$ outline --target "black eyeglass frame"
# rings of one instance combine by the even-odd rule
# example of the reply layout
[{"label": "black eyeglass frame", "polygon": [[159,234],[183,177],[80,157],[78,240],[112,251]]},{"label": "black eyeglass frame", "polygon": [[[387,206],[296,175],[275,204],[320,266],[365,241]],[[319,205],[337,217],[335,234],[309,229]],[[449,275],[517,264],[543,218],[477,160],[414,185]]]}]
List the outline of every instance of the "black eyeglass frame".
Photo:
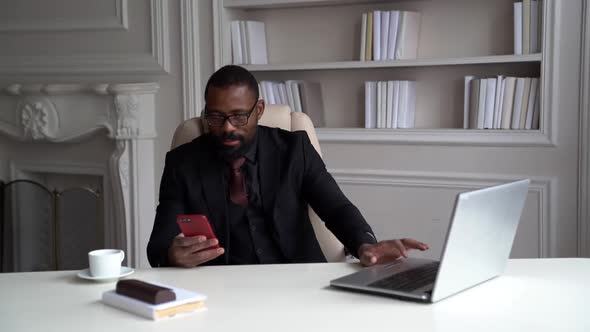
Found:
[{"label": "black eyeglass frame", "polygon": [[[244,126],[248,124],[249,118],[259,102],[258,99],[251,109],[246,113],[241,113],[229,115],[225,115],[218,113],[212,114],[208,111],[206,105],[205,107],[204,116],[206,121],[209,126],[216,127],[221,127],[225,125],[226,121],[230,120],[229,121],[231,125],[235,127],[239,127]],[[217,120],[222,121],[217,124],[211,123],[211,118],[215,118]],[[236,121],[243,121],[244,123],[239,122],[237,123],[233,123]]]}]

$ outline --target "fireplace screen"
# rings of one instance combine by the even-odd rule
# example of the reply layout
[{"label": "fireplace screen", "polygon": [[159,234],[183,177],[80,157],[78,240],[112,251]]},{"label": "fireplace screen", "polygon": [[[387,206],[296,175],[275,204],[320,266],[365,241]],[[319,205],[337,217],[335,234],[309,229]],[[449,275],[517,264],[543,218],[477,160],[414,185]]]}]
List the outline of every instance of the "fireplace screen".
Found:
[{"label": "fireplace screen", "polygon": [[103,201],[100,188],[78,187],[70,187],[63,189],[50,188],[39,182],[23,179],[0,184],[0,267],[2,272],[38,271],[84,269],[87,265],[87,252],[104,246]]}]

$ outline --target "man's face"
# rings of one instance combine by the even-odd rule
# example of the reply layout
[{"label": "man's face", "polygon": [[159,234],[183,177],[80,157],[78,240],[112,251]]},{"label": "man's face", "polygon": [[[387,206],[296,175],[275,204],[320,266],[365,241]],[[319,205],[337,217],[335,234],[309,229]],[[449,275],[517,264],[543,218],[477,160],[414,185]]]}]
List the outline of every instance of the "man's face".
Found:
[{"label": "man's face", "polygon": [[[255,96],[246,85],[233,85],[225,88],[210,87],[206,97],[206,112],[209,131],[215,139],[216,147],[224,158],[229,160],[234,159],[243,155],[251,143],[255,135],[258,121],[264,112],[264,101],[256,101]],[[213,121],[218,122],[223,121],[222,116],[234,116],[234,119],[227,119],[219,125],[212,125]],[[243,123],[248,113],[250,113],[246,123],[243,125],[238,125]]]}]

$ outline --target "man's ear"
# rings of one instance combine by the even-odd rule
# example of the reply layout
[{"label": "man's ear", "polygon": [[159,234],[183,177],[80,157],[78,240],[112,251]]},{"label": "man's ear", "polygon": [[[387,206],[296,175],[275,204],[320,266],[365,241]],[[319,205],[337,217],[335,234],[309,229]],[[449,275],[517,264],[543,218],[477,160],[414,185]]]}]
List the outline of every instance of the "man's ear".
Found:
[{"label": "man's ear", "polygon": [[259,100],[257,105],[256,108],[257,115],[257,119],[260,120],[264,112],[265,108],[265,103],[263,99]]}]

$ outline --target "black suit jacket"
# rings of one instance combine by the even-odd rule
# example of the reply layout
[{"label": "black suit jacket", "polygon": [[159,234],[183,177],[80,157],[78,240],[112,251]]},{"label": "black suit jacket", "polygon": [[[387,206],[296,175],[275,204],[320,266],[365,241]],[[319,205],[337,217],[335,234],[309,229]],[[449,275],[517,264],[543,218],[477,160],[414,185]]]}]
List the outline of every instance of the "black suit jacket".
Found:
[{"label": "black suit jacket", "polygon": [[[307,203],[311,206],[328,227],[352,254],[356,254],[359,246],[364,243],[374,243],[375,239],[371,229],[358,210],[344,195],[333,178],[327,171],[321,158],[312,145],[305,131],[290,132],[275,128],[258,126],[258,157],[260,188],[263,204],[263,212],[272,234],[285,258],[290,262],[325,262],[325,258],[320,248],[308,216]],[[175,221],[178,214],[207,214],[222,247],[226,245],[229,237],[227,205],[227,189],[223,187],[223,177],[224,165],[215,151],[211,136],[206,134],[169,152],[166,157],[166,162],[160,186],[159,202],[154,225],[147,249],[148,258],[152,266],[168,266],[167,251],[173,239],[181,231]],[[227,253],[208,264],[224,264]]]}]

